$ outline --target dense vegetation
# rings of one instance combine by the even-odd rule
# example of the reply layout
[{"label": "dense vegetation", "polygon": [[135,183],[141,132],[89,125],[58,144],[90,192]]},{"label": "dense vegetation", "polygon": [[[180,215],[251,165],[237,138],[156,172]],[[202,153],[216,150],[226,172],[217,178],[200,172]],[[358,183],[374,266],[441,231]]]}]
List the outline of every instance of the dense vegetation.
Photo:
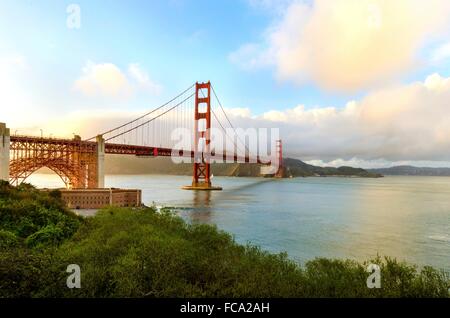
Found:
[{"label": "dense vegetation", "polygon": [[27,184],[23,184],[15,188],[11,186],[6,182],[0,180],[0,247],[18,247],[22,246],[33,247],[37,247],[51,245],[57,245],[65,239],[72,236],[78,228],[82,219],[71,212],[65,209],[64,204],[61,199],[61,193],[57,190],[46,192],[42,192]]},{"label": "dense vegetation", "polygon": [[[0,250],[0,297],[266,297],[448,297],[450,284],[448,275],[428,267],[418,271],[415,267],[389,259],[375,259],[370,262],[381,265],[382,289],[372,289],[366,288],[366,264],[347,260],[315,259],[302,267],[288,259],[286,254],[269,254],[254,246],[244,246],[236,244],[231,236],[209,225],[188,224],[167,210],[157,213],[153,208],[133,209],[109,208],[102,211],[95,217],[81,220],[66,210],[62,205],[57,193],[41,193],[28,186],[23,186],[16,189],[2,183],[0,196],[2,243]],[[79,264],[81,269],[81,289],[66,288],[66,269],[68,264]],[[60,229],[63,235],[56,231],[47,231],[46,239],[36,241],[29,238],[48,227]],[[23,233],[24,224],[29,224],[33,230]],[[22,204],[31,210],[21,210]]]}]

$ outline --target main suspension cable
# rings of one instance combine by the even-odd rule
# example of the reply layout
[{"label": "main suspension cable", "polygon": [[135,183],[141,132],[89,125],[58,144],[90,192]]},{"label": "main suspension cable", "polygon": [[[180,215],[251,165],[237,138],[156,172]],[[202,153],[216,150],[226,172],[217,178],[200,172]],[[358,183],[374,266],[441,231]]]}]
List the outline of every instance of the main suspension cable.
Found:
[{"label": "main suspension cable", "polygon": [[[169,101],[158,107],[133,120],[114,128],[102,133],[102,134],[99,135],[104,135],[112,132],[122,128],[139,120],[157,111],[166,106],[178,98],[183,95],[195,86],[195,84],[192,84],[191,86],[186,89],[181,93]],[[86,139],[86,141],[92,140],[96,138],[96,136]],[[110,137],[108,140],[111,139]]]},{"label": "main suspension cable", "polygon": [[191,95],[186,98],[182,101],[175,105],[170,108],[157,116],[152,118],[149,120],[134,127],[116,135],[107,139],[104,140],[107,141],[108,141],[115,138],[125,134],[136,129],[145,125],[166,114],[172,110],[176,108],[195,95],[195,93],[192,93]]}]

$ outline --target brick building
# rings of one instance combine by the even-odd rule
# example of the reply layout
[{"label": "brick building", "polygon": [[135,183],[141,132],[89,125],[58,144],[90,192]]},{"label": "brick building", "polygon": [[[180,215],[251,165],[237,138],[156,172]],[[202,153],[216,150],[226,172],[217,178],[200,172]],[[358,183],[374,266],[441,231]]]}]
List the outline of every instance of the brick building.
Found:
[{"label": "brick building", "polygon": [[141,206],[141,190],[137,189],[100,188],[102,189],[60,189],[62,198],[66,203],[69,208],[76,209],[97,209],[109,206],[128,207],[132,207]]}]

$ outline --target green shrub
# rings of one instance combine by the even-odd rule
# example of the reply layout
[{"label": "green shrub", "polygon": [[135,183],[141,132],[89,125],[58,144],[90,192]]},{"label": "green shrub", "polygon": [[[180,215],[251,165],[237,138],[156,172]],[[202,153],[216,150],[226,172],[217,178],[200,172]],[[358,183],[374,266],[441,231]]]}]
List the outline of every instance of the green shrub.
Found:
[{"label": "green shrub", "polygon": [[18,241],[17,236],[13,233],[9,231],[0,229],[0,249],[5,248],[9,248],[14,247],[18,245]]},{"label": "green shrub", "polygon": [[77,230],[83,219],[66,209],[60,195],[59,191],[42,192],[36,189],[32,186],[27,184],[22,184],[17,187],[13,187],[4,182],[0,184],[0,229],[14,233],[20,241],[26,240],[28,246],[35,246],[41,244],[58,244],[64,239],[71,237]]},{"label": "green shrub", "polygon": [[56,245],[64,239],[64,233],[62,229],[54,225],[48,225],[26,238],[25,243],[28,247],[38,247],[52,245]]},{"label": "green shrub", "polygon": [[62,263],[56,259],[56,256],[52,250],[41,251],[18,247],[20,248],[0,250],[0,298],[11,297],[9,298],[26,297],[57,297],[61,294],[62,288],[65,284],[66,275],[65,268],[61,267]]},{"label": "green shrub", "polygon": [[63,197],[62,196],[61,191],[60,191],[57,189],[53,190],[52,190],[48,193],[49,197],[59,200]]},{"label": "green shrub", "polygon": [[[39,230],[39,226],[35,224],[34,224],[32,219],[28,217],[22,217],[17,222],[15,227],[16,231],[18,235],[19,236],[23,238],[27,237]],[[14,228],[12,225],[11,228]]]}]

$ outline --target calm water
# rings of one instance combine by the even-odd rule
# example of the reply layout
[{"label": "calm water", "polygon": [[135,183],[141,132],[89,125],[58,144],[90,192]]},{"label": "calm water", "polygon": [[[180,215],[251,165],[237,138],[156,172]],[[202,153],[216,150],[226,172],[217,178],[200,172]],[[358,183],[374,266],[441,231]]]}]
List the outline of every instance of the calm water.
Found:
[{"label": "calm water", "polygon": [[[106,178],[106,186],[143,189],[143,203],[180,207],[180,215],[193,222],[215,223],[220,228],[233,234],[239,243],[250,242],[272,252],[287,251],[291,258],[301,262],[317,257],[335,257],[365,260],[378,254],[392,256],[420,265],[430,265],[450,271],[450,177],[388,177],[377,179],[343,178],[303,178],[276,180],[253,178],[213,178],[214,183],[225,188],[220,192],[196,192],[181,190],[180,186],[190,184],[190,178],[182,176],[157,176],[153,175],[127,176],[114,175]],[[35,174],[28,181],[42,187],[58,187],[62,185],[57,176]]]}]

